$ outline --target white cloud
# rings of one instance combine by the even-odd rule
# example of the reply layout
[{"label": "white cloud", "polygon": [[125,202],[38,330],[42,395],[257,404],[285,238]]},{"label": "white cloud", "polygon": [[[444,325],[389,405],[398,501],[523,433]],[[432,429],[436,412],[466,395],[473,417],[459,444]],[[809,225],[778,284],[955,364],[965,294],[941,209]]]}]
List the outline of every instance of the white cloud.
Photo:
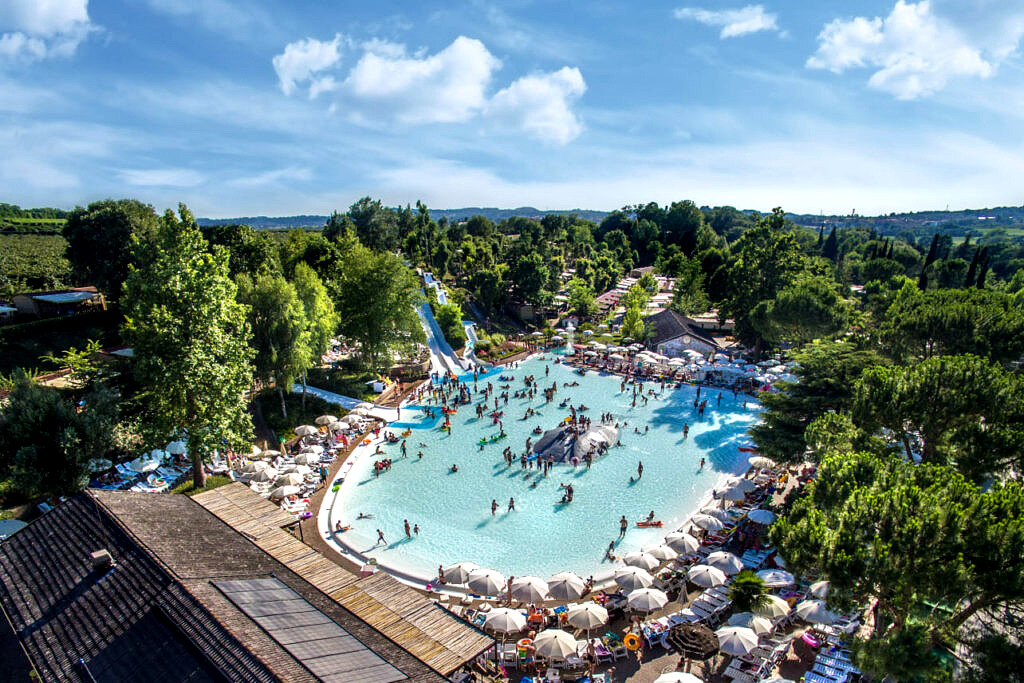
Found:
[{"label": "white cloud", "polygon": [[276,24],[271,16],[254,2],[244,2],[236,3],[229,0],[148,0],[149,6],[154,10],[196,24],[208,30],[227,35],[235,39],[242,39],[251,42],[258,37],[274,31]]},{"label": "white cloud", "polygon": [[0,58],[29,62],[51,57],[70,57],[78,46],[96,27],[90,23],[88,12],[88,0],[4,0],[0,6]]},{"label": "white cloud", "polygon": [[204,175],[190,169],[174,168],[165,168],[163,169],[123,169],[119,171],[120,177],[128,184],[145,187],[195,187],[204,182]]},{"label": "white cloud", "polygon": [[477,115],[487,102],[486,92],[493,74],[502,64],[479,40],[459,36],[447,47],[433,55],[420,54],[410,55],[392,43],[368,43],[363,46],[366,51],[345,79],[343,90],[349,96],[376,109],[371,115],[389,115],[405,123],[451,122],[465,121]]},{"label": "white cloud", "polygon": [[298,84],[307,81],[312,81],[315,92],[311,89],[310,98],[323,91],[329,82],[323,78],[313,79],[316,74],[337,64],[341,60],[340,49],[342,36],[338,33],[333,40],[326,42],[310,38],[287,44],[282,54],[274,56],[272,63],[279,80],[281,89],[286,96],[292,94]]},{"label": "white cloud", "polygon": [[556,72],[526,76],[518,79],[509,86],[495,94],[488,107],[488,114],[525,131],[529,135],[543,141],[564,145],[574,139],[581,133],[583,127],[570,105],[585,92],[586,86],[582,74],[577,68],[564,67]]},{"label": "white cloud", "polygon": [[776,14],[767,12],[762,5],[748,5],[738,9],[711,10],[694,7],[679,8],[674,11],[675,18],[682,20],[691,20],[709,26],[721,26],[720,38],[724,39],[741,36],[762,31],[779,31]]},{"label": "white cloud", "polygon": [[1024,31],[1024,10],[1020,2],[994,3],[989,0],[923,0],[917,3],[898,0],[887,17],[836,19],[825,26],[818,37],[818,49],[806,62],[808,68],[825,69],[838,73],[855,68],[875,68],[868,82],[869,86],[907,100],[929,95],[945,88],[953,78],[990,78],[1003,61],[1014,53]]}]

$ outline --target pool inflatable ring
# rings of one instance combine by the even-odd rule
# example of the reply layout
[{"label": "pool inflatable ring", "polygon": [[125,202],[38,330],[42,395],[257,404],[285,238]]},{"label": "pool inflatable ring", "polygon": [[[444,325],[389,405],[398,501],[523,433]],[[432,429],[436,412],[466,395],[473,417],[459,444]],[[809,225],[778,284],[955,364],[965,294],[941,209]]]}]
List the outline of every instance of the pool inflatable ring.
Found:
[{"label": "pool inflatable ring", "polygon": [[653,521],[649,521],[643,520],[636,522],[636,526],[644,528],[651,527],[657,527],[659,528],[663,526],[663,522],[659,520]]},{"label": "pool inflatable ring", "polygon": [[367,438],[362,442],[364,446],[365,445],[370,445],[372,441],[371,439]]},{"label": "pool inflatable ring", "polygon": [[757,452],[756,448],[747,446],[741,446],[737,449],[742,452],[753,453],[757,453]]},{"label": "pool inflatable ring", "polygon": [[403,437],[407,437],[411,435],[412,433],[411,429],[407,429],[401,433],[402,438]]},{"label": "pool inflatable ring", "polygon": [[632,633],[627,633],[624,637],[622,641],[624,646],[631,651],[635,651],[639,649],[640,645],[640,639],[636,634]]}]

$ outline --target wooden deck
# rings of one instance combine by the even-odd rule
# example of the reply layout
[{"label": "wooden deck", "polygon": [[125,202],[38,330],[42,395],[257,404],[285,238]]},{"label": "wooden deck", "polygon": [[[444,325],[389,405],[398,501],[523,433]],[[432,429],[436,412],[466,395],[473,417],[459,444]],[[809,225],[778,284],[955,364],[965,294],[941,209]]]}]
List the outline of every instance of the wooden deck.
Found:
[{"label": "wooden deck", "polygon": [[281,528],[294,522],[294,518],[238,482],[193,496],[194,500],[266,552],[371,626],[436,671],[446,676],[494,644],[493,639],[463,622],[419,593],[382,572],[361,579],[325,557]]}]

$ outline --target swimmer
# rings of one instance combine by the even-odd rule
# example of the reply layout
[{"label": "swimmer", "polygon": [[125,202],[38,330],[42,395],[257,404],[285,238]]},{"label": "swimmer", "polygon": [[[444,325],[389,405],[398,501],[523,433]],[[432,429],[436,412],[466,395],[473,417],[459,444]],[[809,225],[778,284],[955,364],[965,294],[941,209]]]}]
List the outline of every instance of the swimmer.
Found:
[{"label": "swimmer", "polygon": [[357,519],[372,519],[374,515],[360,512],[357,517]]},{"label": "swimmer", "polygon": [[655,513],[652,509],[647,517],[647,521],[650,522],[654,520],[655,516]]},{"label": "swimmer", "polygon": [[452,473],[456,473],[459,471],[458,468],[457,464],[453,464],[450,469],[449,471]]},{"label": "swimmer", "polygon": [[702,471],[705,465],[705,458],[702,457],[700,463],[700,470]]},{"label": "swimmer", "polygon": [[423,457],[423,453],[424,452],[420,451],[417,454],[419,460],[420,458],[420,461]]}]

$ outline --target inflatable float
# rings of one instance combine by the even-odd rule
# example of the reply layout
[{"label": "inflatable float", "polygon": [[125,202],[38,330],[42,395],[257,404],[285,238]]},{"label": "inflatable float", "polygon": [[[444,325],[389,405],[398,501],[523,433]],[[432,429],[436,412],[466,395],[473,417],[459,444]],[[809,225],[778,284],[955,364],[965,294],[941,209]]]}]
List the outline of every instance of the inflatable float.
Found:
[{"label": "inflatable float", "polygon": [[663,522],[659,520],[652,521],[642,520],[636,522],[636,526],[643,528],[655,527],[659,528],[663,526]]}]

